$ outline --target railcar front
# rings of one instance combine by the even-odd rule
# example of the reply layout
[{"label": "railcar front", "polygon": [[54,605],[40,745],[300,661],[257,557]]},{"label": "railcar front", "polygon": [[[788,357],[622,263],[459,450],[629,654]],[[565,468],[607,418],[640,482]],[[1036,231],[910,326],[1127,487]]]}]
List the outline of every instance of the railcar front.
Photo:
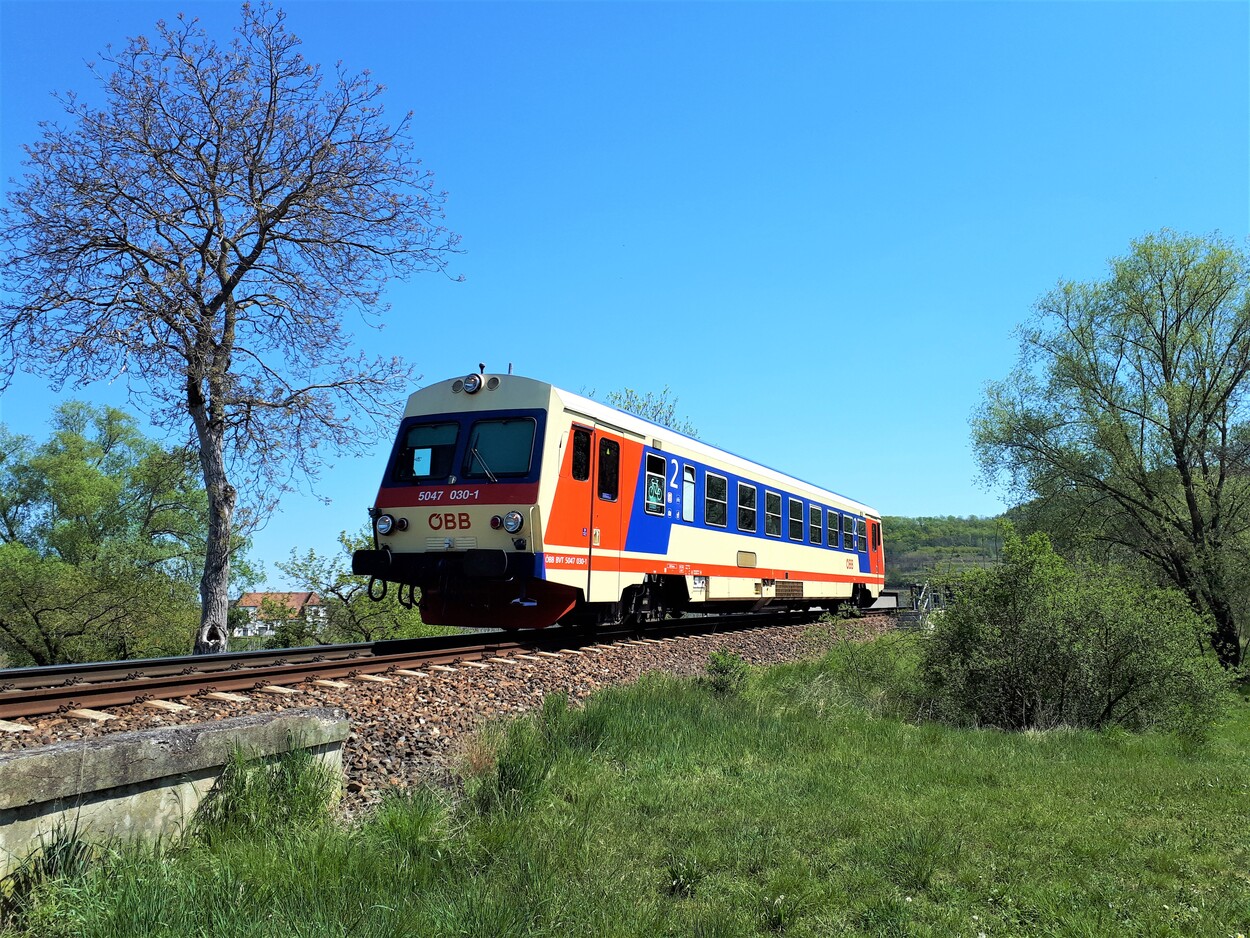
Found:
[{"label": "railcar front", "polygon": [[353,553],[353,573],[369,576],[371,596],[377,597],[385,588],[399,589],[401,602],[418,602],[424,622],[464,627],[538,628],[554,623],[578,603],[578,591],[542,577],[542,492],[544,473],[558,459],[559,437],[552,438],[552,387],[521,376],[479,374],[437,383],[410,396],[371,514],[375,536],[375,548]]}]

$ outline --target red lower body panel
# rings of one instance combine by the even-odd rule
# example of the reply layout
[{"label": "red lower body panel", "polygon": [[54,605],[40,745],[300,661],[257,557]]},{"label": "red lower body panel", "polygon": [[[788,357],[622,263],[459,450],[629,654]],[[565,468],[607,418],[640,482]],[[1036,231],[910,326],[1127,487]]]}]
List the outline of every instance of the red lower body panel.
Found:
[{"label": "red lower body panel", "polygon": [[522,587],[515,581],[475,583],[471,586],[461,584],[450,592],[437,589],[423,589],[419,605],[423,621],[429,624],[473,628],[535,629],[552,625],[575,607],[581,593],[574,588],[531,578]]}]

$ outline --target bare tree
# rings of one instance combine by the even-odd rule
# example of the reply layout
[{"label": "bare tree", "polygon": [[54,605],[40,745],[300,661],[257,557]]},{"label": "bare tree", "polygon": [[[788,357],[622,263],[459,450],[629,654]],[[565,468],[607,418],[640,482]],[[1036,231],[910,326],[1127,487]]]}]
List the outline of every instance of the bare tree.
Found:
[{"label": "bare tree", "polygon": [[258,510],[298,478],[314,478],[323,452],[351,450],[390,422],[411,372],[399,358],[368,359],[354,349],[341,317],[350,308],[374,316],[385,280],[427,270],[443,270],[459,239],[442,225],[444,197],[412,153],[411,113],[392,126],[383,118],[381,84],[337,65],[331,80],[301,56],[280,10],[245,4],[232,43],[219,46],[194,19],[157,23],[155,39],[136,38],[90,67],[105,96],[99,109],[71,93],[58,97],[67,122],[41,124],[42,139],[26,148],[25,173],[0,211],[4,299],[0,301],[0,359],[7,384],[16,365],[51,379],[56,387],[125,375],[136,405],[164,428],[184,428],[198,455],[210,509],[197,653],[225,649],[231,539],[248,506]]},{"label": "bare tree", "polygon": [[[619,391],[609,391],[606,396],[607,402],[613,406],[693,438],[698,438],[697,427],[686,418],[677,414],[677,398],[666,384],[660,392],[649,391],[642,393],[627,387]],[[593,390],[589,396],[595,396]]]}]

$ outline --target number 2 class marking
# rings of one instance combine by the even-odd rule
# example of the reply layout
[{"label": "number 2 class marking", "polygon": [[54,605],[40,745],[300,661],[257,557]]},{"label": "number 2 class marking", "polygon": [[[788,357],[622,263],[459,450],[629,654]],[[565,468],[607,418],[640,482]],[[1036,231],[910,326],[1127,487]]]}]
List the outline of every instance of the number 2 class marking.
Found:
[{"label": "number 2 class marking", "polygon": [[674,489],[678,488],[677,478],[679,470],[679,465],[677,459],[671,460],[672,466],[672,477],[670,481],[670,487]]}]

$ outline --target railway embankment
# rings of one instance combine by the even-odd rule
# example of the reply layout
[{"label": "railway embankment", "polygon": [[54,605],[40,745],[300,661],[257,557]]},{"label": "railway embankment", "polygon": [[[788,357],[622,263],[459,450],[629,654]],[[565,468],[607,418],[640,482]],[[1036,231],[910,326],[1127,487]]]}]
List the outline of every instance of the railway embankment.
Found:
[{"label": "railway embankment", "polygon": [[605,688],[576,707],[556,694],[529,714],[474,738],[452,790],[427,786],[398,791],[350,825],[328,812],[287,811],[302,783],[247,801],[249,824],[223,825],[173,851],[107,851],[88,869],[42,881],[12,913],[14,934],[23,936],[152,934],[275,935],[620,935],[695,934],[711,936],[924,935],[1232,935],[1248,933],[1244,824],[1246,707],[1238,700],[1204,746],[1166,733],[1091,732],[1069,728],[1013,733],[899,719],[881,697],[879,657],[913,641],[902,637],[860,646],[835,645],[819,659],[748,671],[740,681],[649,676],[631,685]]},{"label": "railway embankment", "polygon": [[580,702],[602,687],[630,683],[649,671],[684,676],[700,674],[713,652],[730,652],[755,665],[775,664],[811,656],[825,637],[851,629],[877,633],[890,620],[882,617],[845,624],[803,624],[744,629],[667,639],[641,638],[576,649],[510,655],[338,681],[312,680],[283,689],[269,686],[248,693],[200,694],[175,705],[148,701],[107,709],[25,718],[13,724],[20,731],[0,733],[0,850],[11,860],[27,855],[51,830],[75,829],[87,839],[178,837],[235,745],[264,758],[289,749],[292,739],[330,762],[344,775],[343,814],[354,816],[389,793],[444,779],[467,736],[487,722],[526,713],[554,693]]}]

